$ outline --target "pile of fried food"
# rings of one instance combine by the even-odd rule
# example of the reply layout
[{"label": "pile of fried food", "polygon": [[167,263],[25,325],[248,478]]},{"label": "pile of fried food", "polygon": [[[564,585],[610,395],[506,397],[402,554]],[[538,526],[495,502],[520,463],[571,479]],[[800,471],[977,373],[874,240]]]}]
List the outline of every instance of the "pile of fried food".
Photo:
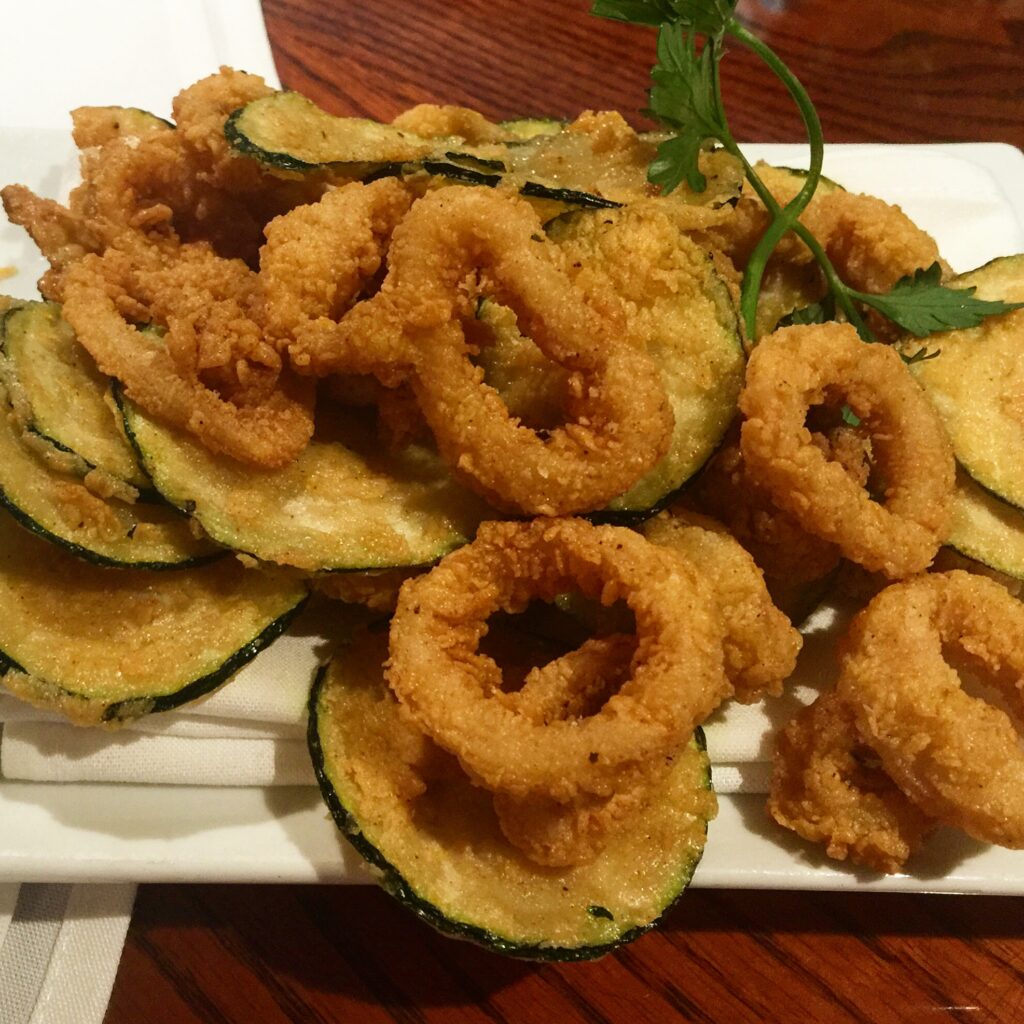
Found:
[{"label": "pile of fried food", "polygon": [[[796,625],[837,588],[865,605],[841,642],[840,682],[780,733],[769,812],[782,825],[878,871],[897,871],[939,821],[996,844],[1024,847],[1023,764],[1015,729],[1024,677],[1024,608],[1007,588],[1024,575],[1021,513],[955,467],[956,421],[988,415],[947,395],[938,368],[971,341],[938,335],[923,344],[940,357],[906,360],[922,343],[895,337],[867,345],[848,324],[777,325],[824,293],[822,275],[800,241],[787,237],[770,262],[758,309],[759,338],[745,338],[734,308],[741,272],[769,217],[733,160],[705,152],[708,191],[660,196],[645,180],[655,142],[612,114],[494,124],[463,108],[415,107],[389,125],[332,116],[251,76],[224,69],[174,99],[174,124],[129,108],[80,108],[73,116],[83,178],[66,207],[15,184],[2,190],[8,217],[28,230],[49,262],[40,303],[10,303],[3,322],[2,379],[7,399],[2,499],[40,545],[18,563],[14,537],[0,567],[0,604],[38,600],[27,631],[43,629],[43,592],[59,589],[62,609],[118,592],[130,608],[129,628],[118,628],[120,690],[51,658],[53,636],[30,651],[0,626],[8,689],[87,724],[112,724],[202,695],[283,629],[307,588],[392,618],[371,617],[317,681],[311,702],[310,744],[328,805],[389,888],[431,923],[517,955],[589,957],[648,928],[688,881],[715,808],[698,726],[721,704],[781,694],[802,643]],[[897,208],[828,183],[802,216],[851,286],[876,293],[940,259],[935,243]],[[216,651],[167,679],[168,652],[145,654],[195,596],[173,598],[174,578],[206,593],[205,623],[241,617]],[[1020,310],[973,331],[978,351],[1024,331]],[[760,169],[781,202],[800,189],[799,171]],[[956,668],[982,674],[1001,707],[965,692]],[[934,571],[942,544],[961,551],[955,571]],[[1020,356],[1005,376],[1021,381]]]}]

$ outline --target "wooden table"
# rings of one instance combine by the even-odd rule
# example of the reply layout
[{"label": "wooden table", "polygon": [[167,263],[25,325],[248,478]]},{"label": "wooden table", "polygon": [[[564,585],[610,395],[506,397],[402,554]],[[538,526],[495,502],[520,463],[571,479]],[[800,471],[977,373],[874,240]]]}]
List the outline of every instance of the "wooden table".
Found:
[{"label": "wooden table", "polygon": [[[507,961],[437,936],[372,887],[144,886],[140,894],[109,1012],[109,1024],[249,1021],[456,1022],[546,1022],[803,1021],[819,1022],[1018,1021],[1024,1018],[1024,906],[1018,899],[693,891],[671,912],[664,927],[609,958],[585,965],[537,966]],[[467,104],[494,118],[533,113],[571,115],[584,108],[619,108],[639,123],[653,50],[653,32],[591,19],[581,0],[265,0],[265,14],[281,79],[332,111],[385,119],[421,100]],[[739,13],[797,72],[817,103],[829,141],[1005,141],[1024,148],[1024,0],[862,0],[837,4],[818,0],[740,0]],[[725,70],[726,98],[737,137],[757,141],[801,140],[799,120],[781,88],[741,52],[734,52]]]}]

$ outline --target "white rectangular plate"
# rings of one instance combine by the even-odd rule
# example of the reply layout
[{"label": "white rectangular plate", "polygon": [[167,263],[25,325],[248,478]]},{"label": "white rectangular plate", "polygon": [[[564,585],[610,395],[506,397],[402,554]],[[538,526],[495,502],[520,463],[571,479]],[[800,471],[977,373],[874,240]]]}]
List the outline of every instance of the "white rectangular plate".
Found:
[{"label": "white rectangular plate", "polygon": [[[314,788],[239,789],[127,785],[0,783],[0,881],[108,881],[367,882],[356,856],[339,837]],[[1024,251],[1024,155],[1012,147],[987,143],[931,146],[836,146],[829,149],[824,172],[852,190],[869,192],[901,205],[916,222],[933,234],[954,270],[965,271],[999,255]],[[1024,854],[981,845],[950,831],[944,831],[915,862],[915,874],[881,878],[836,866],[768,821],[762,796],[725,796],[694,884],[721,887],[911,891],[1024,894]],[[48,195],[58,194],[70,182],[74,164],[66,138],[59,133],[23,131],[0,139],[0,183],[20,181]],[[40,264],[18,228],[0,227],[0,264],[20,268],[10,290],[29,298]],[[749,146],[751,156],[787,166],[806,166],[806,152],[801,146]]]}]

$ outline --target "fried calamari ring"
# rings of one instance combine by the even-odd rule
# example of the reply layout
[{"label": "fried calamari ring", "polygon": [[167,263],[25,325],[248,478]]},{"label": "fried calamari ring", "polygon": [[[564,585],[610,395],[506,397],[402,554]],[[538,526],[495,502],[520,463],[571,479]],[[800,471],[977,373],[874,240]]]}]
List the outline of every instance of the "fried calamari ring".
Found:
[{"label": "fried calamari ring", "polygon": [[909,800],[877,763],[877,757],[860,737],[853,710],[832,691],[802,710],[777,737],[768,812],[776,822],[810,841],[825,843],[828,857],[839,860],[849,859],[883,873],[897,873],[934,827],[936,822]]},{"label": "fried calamari ring", "polygon": [[[1015,723],[1024,718],[1024,606],[993,580],[959,571],[929,575],[888,587],[855,619],[842,647],[838,694],[854,708],[859,729],[897,785],[925,812],[982,840],[1014,848],[1024,848],[1024,757]],[[979,670],[1011,714],[963,691],[959,674],[947,658],[963,658],[970,670]]]},{"label": "fried calamari ring", "polygon": [[[942,260],[935,240],[911,220],[902,209],[873,196],[849,192],[833,185],[830,190],[819,189],[799,218],[816,237],[845,282],[858,290],[874,293],[888,292],[899,279]],[[747,185],[729,220],[708,230],[708,240],[740,267],[745,267],[756,244],[773,220],[754,191]],[[789,170],[758,163],[756,171],[781,206],[792,200],[804,184],[804,177]],[[812,254],[794,234],[788,234],[770,260],[770,266],[810,267],[814,262]]]},{"label": "fried calamari ring", "polygon": [[[725,672],[737,699],[747,703],[781,691],[783,682],[792,673],[801,643],[800,635],[772,603],[754,560],[718,523],[693,513],[678,510],[663,513],[643,526],[646,538],[688,560],[699,574],[713,583],[713,595],[719,611]],[[645,776],[607,798],[583,793],[567,802],[536,794],[520,797],[497,792],[493,803],[505,836],[533,861],[554,867],[593,859],[615,832],[627,825],[671,765],[671,754],[650,764]],[[594,715],[628,677],[637,642],[631,635],[615,634],[586,641],[580,648],[530,673],[519,691],[494,697],[541,724]]]},{"label": "fried calamari ring", "polygon": [[671,767],[673,754],[657,762],[659,769],[606,797],[582,792],[566,804],[544,794],[516,797],[506,793],[495,793],[493,803],[500,827],[507,840],[535,863],[551,867],[563,867],[593,860],[604,848],[613,836],[627,827],[652,798],[656,783],[662,780]]},{"label": "fried calamari ring", "polygon": [[780,696],[784,682],[793,672],[802,643],[800,634],[774,605],[765,586],[763,576],[753,559],[724,527],[712,520],[680,508],[675,508],[645,522],[642,534],[652,543],[664,546],[690,561],[696,570],[713,584],[713,592],[722,620],[725,672],[734,690],[733,697],[743,703],[753,703],[766,695]]},{"label": "fried calamari ring", "polygon": [[[954,488],[954,463],[951,448],[937,415],[895,351],[885,346],[863,343],[850,325],[834,323],[781,329],[761,342],[751,356],[739,406],[746,417],[741,430],[741,449],[747,470],[769,493],[773,502],[792,515],[804,529],[838,545],[848,559],[897,579],[925,569],[935,556],[951,511]],[[871,434],[874,463],[885,479],[885,501],[877,502],[814,443],[805,422],[812,406],[846,402]]]},{"label": "fried calamari ring", "polygon": [[[592,860],[616,832],[626,825],[649,798],[655,782],[665,774],[651,769],[640,780],[607,797],[582,792],[566,803],[536,792],[523,797],[501,792],[495,793],[493,801],[499,824],[507,839],[533,861],[548,866],[564,866]],[[530,670],[520,690],[495,697],[540,726],[556,721],[579,721],[599,712],[602,706],[628,678],[636,649],[636,638],[625,633],[589,639],[582,646],[540,668]]]},{"label": "fried calamari ring", "polygon": [[[258,382],[259,401],[248,405],[226,398],[201,380],[209,350],[204,348],[196,335],[204,315],[202,305],[194,307],[195,295],[165,291],[158,302],[172,331],[167,344],[140,331],[125,320],[123,313],[141,320],[148,318],[148,307],[131,293],[140,286],[131,260],[112,249],[102,257],[89,255],[68,268],[63,314],[103,372],[119,380],[127,396],[157,418],[195,434],[210,449],[259,467],[274,468],[290,464],[302,451],[312,435],[313,388],[307,383],[273,371],[274,388],[268,388],[265,378]],[[233,368],[241,399],[252,379],[245,380],[233,355],[230,339],[223,335],[220,339],[227,347],[212,357],[215,364]],[[234,337],[245,337],[271,365],[277,355],[266,351],[251,324]],[[226,330],[235,320],[227,313],[219,325]],[[219,317],[213,314],[215,328]]]},{"label": "fried calamari ring", "polygon": [[472,109],[459,106],[422,103],[405,110],[393,119],[392,126],[424,138],[457,138],[471,144],[501,143],[509,138],[508,132],[499,125],[488,121],[483,115]]},{"label": "fried calamari ring", "polygon": [[699,510],[720,521],[751,555],[770,581],[783,581],[799,585],[822,579],[838,565],[841,556],[835,545],[808,532],[793,517],[776,506],[765,488],[759,485],[747,469],[742,456],[737,432],[714,455],[687,494],[687,500]]},{"label": "fried calamari ring", "polygon": [[397,178],[386,178],[368,185],[352,183],[326,194],[319,202],[297,208],[269,223],[260,257],[260,277],[266,298],[269,329],[287,340],[291,364],[298,372],[320,376],[339,373],[375,373],[385,379],[408,368],[410,363],[400,325],[369,301],[353,306],[365,288],[383,266],[392,232],[409,208],[412,198]]},{"label": "fried calamari ring", "polygon": [[[456,755],[468,774],[485,787],[517,796],[538,793],[565,802],[584,792],[606,797],[643,774],[649,762],[681,748],[695,728],[730,691],[723,671],[719,625],[701,579],[685,562],[623,528],[593,526],[583,520],[537,520],[528,523],[484,522],[474,542],[448,556],[427,575],[403,585],[391,630],[387,681],[412,717],[438,744]],[[637,648],[628,679],[597,713],[580,721],[556,720],[545,726],[515,711],[501,695],[501,669],[477,649],[491,615],[500,610],[520,611],[533,599],[550,600],[573,589],[609,605],[622,598],[635,614]]]},{"label": "fried calamari ring", "polygon": [[[666,453],[674,420],[658,370],[646,351],[625,339],[618,308],[594,309],[560,269],[557,247],[546,242],[535,213],[526,201],[488,189],[442,188],[417,202],[395,233],[389,257],[390,274],[375,302],[389,302],[403,324],[415,362],[412,386],[441,452],[458,477],[493,503],[532,514],[554,515],[600,508],[634,483]],[[515,311],[521,333],[531,337],[547,358],[569,370],[566,405],[568,422],[539,434],[512,417],[497,391],[482,382],[482,372],[472,361],[462,322],[472,318],[478,293],[490,296]]]},{"label": "fried calamari ring", "polygon": [[409,578],[418,574],[420,570],[414,569],[393,569],[330,573],[313,578],[311,582],[312,589],[330,599],[352,604],[360,604],[372,611],[390,613],[394,611],[401,585]]}]

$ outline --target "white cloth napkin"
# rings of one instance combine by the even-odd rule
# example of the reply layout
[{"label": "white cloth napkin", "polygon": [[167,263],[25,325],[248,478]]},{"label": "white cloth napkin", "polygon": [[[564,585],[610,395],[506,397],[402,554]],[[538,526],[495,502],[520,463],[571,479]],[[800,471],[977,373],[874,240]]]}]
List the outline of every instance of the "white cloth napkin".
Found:
[{"label": "white cloth napkin", "polygon": [[5,1024],[99,1024],[105,1014],[130,919],[136,889],[134,885],[5,884],[0,886],[0,1020]]},{"label": "white cloth napkin", "polygon": [[[305,744],[306,700],[317,666],[329,651],[331,604],[314,607],[298,619],[292,631],[259,655],[217,694],[184,710],[150,717],[115,733],[77,728],[7,698],[0,698],[0,721],[6,721],[0,748],[0,776],[13,780],[59,782],[77,781],[199,785],[282,786],[315,784]],[[845,617],[829,606],[815,615],[805,628],[805,643],[797,670],[782,697],[751,705],[730,704],[704,726],[717,790],[723,792],[767,792],[773,734],[835,678],[834,639]]]}]

